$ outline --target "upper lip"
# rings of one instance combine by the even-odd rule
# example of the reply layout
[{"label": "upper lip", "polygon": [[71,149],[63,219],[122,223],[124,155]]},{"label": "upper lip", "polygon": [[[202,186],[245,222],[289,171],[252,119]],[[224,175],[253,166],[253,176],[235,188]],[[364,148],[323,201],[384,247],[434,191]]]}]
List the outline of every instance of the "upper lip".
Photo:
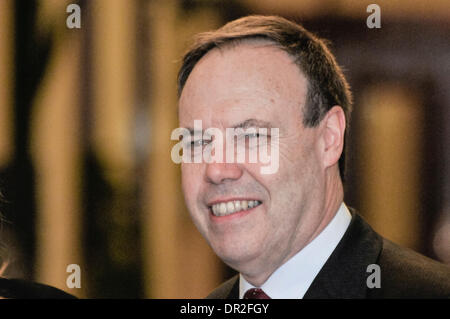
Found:
[{"label": "upper lip", "polygon": [[262,202],[262,200],[255,197],[249,196],[247,197],[235,197],[219,198],[212,200],[207,203],[207,206],[210,207],[216,204],[224,202],[233,201],[239,201],[248,200],[246,201],[256,200]]}]

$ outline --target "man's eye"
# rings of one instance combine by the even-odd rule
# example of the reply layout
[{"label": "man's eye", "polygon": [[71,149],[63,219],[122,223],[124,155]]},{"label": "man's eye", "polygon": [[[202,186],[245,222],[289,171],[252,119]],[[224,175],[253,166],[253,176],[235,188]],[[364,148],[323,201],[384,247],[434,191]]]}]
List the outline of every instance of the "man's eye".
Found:
[{"label": "man's eye", "polygon": [[260,134],[256,132],[254,133],[249,133],[245,135],[245,137],[252,138],[256,137],[256,138],[260,137]]},{"label": "man's eye", "polygon": [[196,147],[205,145],[209,143],[211,141],[203,139],[198,139],[200,140],[194,140],[190,142],[190,146],[192,147]]},{"label": "man's eye", "polygon": [[264,137],[268,139],[269,137],[270,139],[270,135],[265,134],[256,132],[255,133],[251,133],[245,134],[245,138],[264,138]]}]

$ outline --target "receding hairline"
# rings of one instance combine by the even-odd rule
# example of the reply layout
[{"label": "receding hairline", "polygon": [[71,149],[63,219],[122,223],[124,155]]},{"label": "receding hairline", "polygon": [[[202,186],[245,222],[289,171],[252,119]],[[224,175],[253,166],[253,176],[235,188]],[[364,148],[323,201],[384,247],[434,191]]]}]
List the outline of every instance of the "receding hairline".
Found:
[{"label": "receding hairline", "polygon": [[[263,49],[267,48],[275,51],[268,54],[284,54],[283,61],[292,68],[292,72],[295,72],[300,77],[294,82],[296,83],[304,85],[304,92],[303,88],[299,89],[294,89],[294,92],[298,92],[303,91],[303,94],[298,95],[298,99],[296,98],[297,103],[301,108],[303,113],[306,109],[306,105],[310,82],[308,77],[297,62],[296,57],[285,50],[283,48],[280,44],[271,39],[258,36],[253,37],[243,38],[237,38],[220,44],[211,48],[195,63],[194,67],[190,70],[189,75],[184,82],[183,88],[179,94],[177,112],[179,112],[180,103],[184,89],[188,83],[189,79],[196,69],[201,68],[204,61],[211,57],[211,54],[215,54],[219,53],[219,59],[225,54],[231,50],[238,50],[241,48],[249,49],[247,48]],[[267,64],[264,59],[261,65]]]},{"label": "receding hairline", "polygon": [[287,53],[291,56],[293,56],[284,49],[279,43],[272,39],[262,35],[255,35],[251,36],[238,38],[232,38],[222,43],[218,43],[208,51],[205,55],[210,51],[216,49],[220,50],[230,48],[236,48],[242,45],[252,45],[260,47],[275,47]]},{"label": "receding hairline", "polygon": [[244,37],[227,39],[227,41],[220,43],[215,44],[201,56],[190,70],[188,75],[185,79],[182,86],[180,89],[178,98],[180,99],[185,86],[188,81],[190,76],[201,62],[209,55],[214,52],[220,52],[220,54],[224,54],[226,51],[230,50],[238,49],[239,47],[248,45],[250,46],[254,46],[257,48],[272,48],[277,49],[282,52],[286,53],[292,63],[292,67],[296,68],[306,80],[307,90],[309,89],[309,83],[310,81],[307,75],[298,63],[297,58],[284,47],[279,43],[272,39],[265,36],[259,35],[254,35],[252,36]]}]

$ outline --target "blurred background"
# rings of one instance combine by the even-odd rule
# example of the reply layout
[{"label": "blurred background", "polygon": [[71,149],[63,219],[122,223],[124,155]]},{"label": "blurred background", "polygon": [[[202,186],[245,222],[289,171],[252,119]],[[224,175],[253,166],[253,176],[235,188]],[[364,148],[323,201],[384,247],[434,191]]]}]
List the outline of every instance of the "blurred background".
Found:
[{"label": "blurred background", "polygon": [[[200,298],[233,273],[214,254],[192,224],[180,190],[180,167],[172,163],[170,133],[177,125],[176,75],[182,55],[195,33],[216,28],[233,19],[250,14],[277,14],[297,21],[321,37],[327,38],[353,89],[355,100],[347,167],[346,202],[359,210],[378,232],[390,239],[450,265],[450,3],[446,0],[425,1],[415,0],[377,1],[381,9],[381,29],[368,29],[366,7],[374,1],[294,0],[184,0],[94,0],[76,1],[54,0],[0,0],[0,189],[3,196],[0,208],[3,218],[1,230],[2,258],[10,262],[3,276],[28,279],[52,285],[81,297],[100,298]],[[81,268],[81,289],[68,289],[66,266],[77,263]],[[81,9],[81,28],[67,29],[67,5],[77,3]]]}]

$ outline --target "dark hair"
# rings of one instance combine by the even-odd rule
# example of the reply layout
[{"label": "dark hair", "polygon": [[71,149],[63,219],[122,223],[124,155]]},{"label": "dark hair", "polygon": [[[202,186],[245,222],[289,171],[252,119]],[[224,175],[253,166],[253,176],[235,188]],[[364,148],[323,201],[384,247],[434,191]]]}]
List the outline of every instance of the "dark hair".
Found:
[{"label": "dark hair", "polygon": [[[245,17],[232,21],[215,31],[200,33],[192,46],[184,56],[178,76],[178,95],[180,96],[188,77],[199,60],[208,52],[214,48],[251,39],[264,39],[268,40],[294,58],[295,62],[308,80],[308,87],[305,106],[303,114],[303,124],[307,127],[314,127],[320,122],[328,111],[335,105],[341,106],[345,114],[346,122],[348,127],[352,106],[352,96],[347,82],[341,70],[334,57],[327,47],[326,41],[318,38],[300,25],[278,16],[260,16],[254,15]],[[344,179],[345,163],[345,149],[339,161],[339,167],[342,179]]]}]

